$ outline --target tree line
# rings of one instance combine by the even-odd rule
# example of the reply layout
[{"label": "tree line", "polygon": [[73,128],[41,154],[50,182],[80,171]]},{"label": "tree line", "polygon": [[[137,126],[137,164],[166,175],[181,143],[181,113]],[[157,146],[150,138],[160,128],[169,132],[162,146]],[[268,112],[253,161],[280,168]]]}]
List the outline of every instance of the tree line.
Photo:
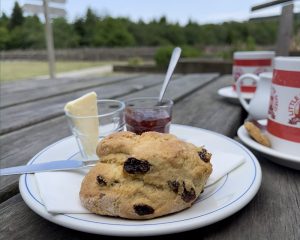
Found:
[{"label": "tree line", "polygon": [[[147,23],[143,21],[134,22],[127,18],[113,18],[109,16],[98,16],[93,10],[88,9],[85,16],[81,17],[70,23],[65,18],[57,18],[53,19],[53,28],[55,48],[101,47],[130,46],[153,46],[176,45],[201,46],[206,45],[231,45],[243,43],[262,45],[274,45],[276,41],[278,22],[277,20],[257,22],[246,21],[242,22],[225,22],[221,24],[205,24],[201,25],[190,20],[186,25],[182,26],[177,23],[169,23],[165,16],[151,21]],[[0,49],[4,50],[13,49],[41,49],[45,48],[44,24],[37,16],[24,16],[22,9],[16,1],[11,16],[2,13],[0,20]],[[295,28],[300,26],[298,22]]]}]

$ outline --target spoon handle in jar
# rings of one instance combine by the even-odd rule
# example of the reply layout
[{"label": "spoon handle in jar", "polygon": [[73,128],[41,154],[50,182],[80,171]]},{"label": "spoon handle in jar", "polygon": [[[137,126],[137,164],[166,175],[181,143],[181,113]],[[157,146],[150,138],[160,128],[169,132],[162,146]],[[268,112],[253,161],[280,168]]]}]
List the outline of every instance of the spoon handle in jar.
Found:
[{"label": "spoon handle in jar", "polygon": [[161,89],[158,101],[158,103],[161,103],[164,94],[170,80],[172,76],[174,70],[176,66],[179,59],[181,52],[181,48],[179,47],[175,47],[172,53],[172,54],[168,68],[163,84]]}]

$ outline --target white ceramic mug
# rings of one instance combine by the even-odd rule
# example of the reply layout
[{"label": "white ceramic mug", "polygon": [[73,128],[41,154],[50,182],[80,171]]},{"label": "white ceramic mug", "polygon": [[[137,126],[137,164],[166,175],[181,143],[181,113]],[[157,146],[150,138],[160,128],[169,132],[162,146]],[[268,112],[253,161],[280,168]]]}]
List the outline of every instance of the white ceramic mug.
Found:
[{"label": "white ceramic mug", "polygon": [[[254,74],[245,74],[240,77],[237,81],[236,84],[236,88],[237,94],[241,104],[245,110],[249,113],[249,118],[253,120],[256,120],[267,119],[268,115],[269,102],[271,90],[271,86],[272,78],[273,77],[272,72],[264,72],[266,73],[262,73],[258,76]],[[243,95],[241,89],[242,84],[245,79],[250,79],[257,83],[257,87],[254,95],[249,104],[247,103],[243,97]]]},{"label": "white ceramic mug", "polygon": [[[250,73],[257,75],[264,72],[273,72],[273,60],[275,56],[275,52],[271,51],[240,51],[234,53],[233,60],[233,75],[235,82],[244,74]],[[254,93],[256,89],[256,81],[253,81],[253,79],[247,79],[245,78],[241,86],[241,91],[244,93]],[[233,89],[236,90],[236,83],[233,84]]]},{"label": "white ceramic mug", "polygon": [[267,134],[270,139],[273,148],[282,152],[293,155],[300,156],[300,57],[276,57],[275,61],[269,105],[267,129]]}]

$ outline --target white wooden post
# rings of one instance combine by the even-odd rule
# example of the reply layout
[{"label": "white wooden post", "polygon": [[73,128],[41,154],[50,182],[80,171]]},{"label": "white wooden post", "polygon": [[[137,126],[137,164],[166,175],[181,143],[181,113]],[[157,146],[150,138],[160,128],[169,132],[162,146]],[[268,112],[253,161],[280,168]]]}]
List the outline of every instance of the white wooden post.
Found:
[{"label": "white wooden post", "polygon": [[47,47],[48,56],[49,70],[49,74],[51,79],[54,79],[55,77],[55,55],[54,51],[53,34],[51,22],[49,15],[49,13],[48,0],[43,0],[44,13],[45,17],[45,31]]},{"label": "white wooden post", "polygon": [[49,7],[49,2],[53,2],[57,3],[62,4],[66,3],[66,0],[41,0],[43,3],[43,5],[29,4],[24,4],[23,6],[23,10],[30,13],[37,14],[43,13],[45,18],[45,36],[47,48],[48,61],[49,67],[49,74],[51,79],[55,79],[55,56],[53,38],[53,34],[51,21],[50,14],[52,18],[53,17],[65,17],[67,12],[63,9],[54,7]]},{"label": "white wooden post", "polygon": [[280,17],[280,20],[278,32],[276,50],[276,55],[279,56],[288,56],[289,54],[289,49],[293,33],[293,4],[288,4],[290,5],[283,6],[282,9],[282,13]]}]

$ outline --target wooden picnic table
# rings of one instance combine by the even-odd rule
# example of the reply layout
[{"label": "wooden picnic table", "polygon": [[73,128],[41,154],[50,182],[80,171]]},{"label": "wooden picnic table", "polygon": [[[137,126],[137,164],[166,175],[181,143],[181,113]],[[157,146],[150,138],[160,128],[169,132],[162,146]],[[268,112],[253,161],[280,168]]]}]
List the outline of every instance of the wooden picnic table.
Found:
[{"label": "wooden picnic table", "polygon": [[[0,164],[1,168],[25,164],[37,153],[49,145],[71,134],[64,116],[63,107],[66,102],[91,91],[96,91],[101,98],[122,99],[141,96],[158,96],[162,81],[165,76],[158,74],[151,74],[128,75],[123,74],[101,77],[74,79],[38,80],[1,84],[0,105],[0,143],[1,149]],[[201,239],[300,239],[300,175],[298,171],[277,165],[255,153],[261,165],[263,177],[260,189],[252,201],[238,212],[227,218],[211,225],[190,231],[175,234],[153,237],[151,238],[173,239],[196,236]],[[230,85],[234,79],[229,75],[220,76],[216,73],[200,74],[175,75],[169,86],[166,95],[174,100],[173,123],[195,126],[220,133],[232,138],[236,137],[237,130],[247,115],[238,104],[229,103],[217,95],[217,90],[222,87]],[[0,239],[50,239],[109,239],[114,237],[96,235],[72,230],[50,222],[39,216],[26,205],[19,193],[18,182],[19,176],[7,176],[1,177],[0,188]]]}]

